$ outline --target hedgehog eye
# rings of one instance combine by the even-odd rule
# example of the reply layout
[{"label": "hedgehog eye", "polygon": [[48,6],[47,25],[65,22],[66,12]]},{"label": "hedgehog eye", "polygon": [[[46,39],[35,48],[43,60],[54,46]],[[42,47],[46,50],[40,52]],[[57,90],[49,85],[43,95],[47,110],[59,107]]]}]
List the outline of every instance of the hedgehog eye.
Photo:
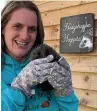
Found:
[{"label": "hedgehog eye", "polygon": [[88,41],[84,40],[84,44],[85,43]]}]

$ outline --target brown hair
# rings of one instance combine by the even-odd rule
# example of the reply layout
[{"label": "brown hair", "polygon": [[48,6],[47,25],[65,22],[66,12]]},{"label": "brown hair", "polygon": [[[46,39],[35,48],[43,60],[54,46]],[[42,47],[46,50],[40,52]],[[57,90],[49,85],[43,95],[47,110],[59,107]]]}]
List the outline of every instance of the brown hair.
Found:
[{"label": "brown hair", "polygon": [[36,40],[33,46],[34,47],[38,45],[43,44],[44,37],[44,33],[43,24],[41,18],[40,12],[36,5],[31,1],[12,1],[8,2],[6,6],[4,8],[1,13],[1,33],[2,47],[2,51],[4,51],[5,46],[4,41],[4,37],[2,32],[4,28],[10,19],[11,17],[12,12],[17,9],[22,8],[26,8],[32,11],[36,11],[35,12],[37,16],[37,25],[38,23],[37,30],[37,35]]}]

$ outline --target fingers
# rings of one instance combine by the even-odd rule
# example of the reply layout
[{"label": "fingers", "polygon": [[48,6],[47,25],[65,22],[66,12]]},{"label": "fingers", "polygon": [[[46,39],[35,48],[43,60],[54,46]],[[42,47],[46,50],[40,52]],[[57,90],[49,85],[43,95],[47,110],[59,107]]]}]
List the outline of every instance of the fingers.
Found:
[{"label": "fingers", "polygon": [[50,73],[52,69],[45,69],[47,70],[37,71],[37,76],[36,74],[38,81],[38,83],[41,83],[47,80],[48,80],[48,78],[50,75]]},{"label": "fingers", "polygon": [[36,65],[34,66],[36,67],[35,70],[40,71],[47,69],[48,69],[52,68],[55,64],[55,62],[51,62],[53,63],[48,63]]},{"label": "fingers", "polygon": [[54,59],[53,55],[50,55],[45,58],[37,59],[33,61],[35,65],[46,63],[50,62]]},{"label": "fingers", "polygon": [[61,87],[61,85],[54,79],[56,78],[52,78],[50,75],[48,78],[49,83],[56,89],[57,87]]},{"label": "fingers", "polygon": [[71,72],[66,70],[65,68],[61,67],[60,70],[55,69],[57,73],[61,75],[61,76],[68,77],[66,76],[71,76]]},{"label": "fingers", "polygon": [[47,76],[42,76],[38,78],[38,82],[41,83],[45,82],[44,81],[48,80],[49,75],[45,75]]},{"label": "fingers", "polygon": [[[49,56],[47,56],[46,58],[36,59],[36,60],[30,61],[30,63],[25,66],[23,69],[24,72],[25,70],[29,70],[34,68],[34,65],[36,67],[37,64],[37,67],[38,67],[38,65],[45,64],[52,61],[54,58],[53,55],[49,55]],[[50,67],[50,65],[48,66],[48,65],[46,67]],[[38,69],[38,68],[35,68]],[[52,65],[51,66],[52,67]],[[45,67],[44,68],[45,68]]]},{"label": "fingers", "polygon": [[70,71],[69,71],[65,68],[60,65],[56,62],[51,73],[53,73],[54,75],[55,72],[61,75],[62,76],[67,77],[65,76],[70,76],[71,75]]},{"label": "fingers", "polygon": [[60,65],[68,70],[70,70],[70,67],[68,63],[65,59],[64,57],[61,57],[58,62]]},{"label": "fingers", "polygon": [[52,68],[48,69],[39,71],[35,71],[37,72],[36,76],[41,76],[39,77],[44,76],[50,75]]}]

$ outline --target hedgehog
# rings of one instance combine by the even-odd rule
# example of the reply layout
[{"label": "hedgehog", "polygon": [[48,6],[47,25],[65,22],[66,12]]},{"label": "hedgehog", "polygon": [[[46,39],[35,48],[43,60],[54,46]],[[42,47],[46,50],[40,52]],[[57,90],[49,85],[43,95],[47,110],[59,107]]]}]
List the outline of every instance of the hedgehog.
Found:
[{"label": "hedgehog", "polygon": [[[41,58],[44,58],[48,56],[49,55],[53,55],[54,59],[50,62],[57,62],[61,57],[53,48],[46,44],[42,44],[40,45],[39,45],[32,50],[30,54],[30,59],[33,60]],[[42,83],[35,86],[37,87],[44,91],[49,91],[54,89],[52,85],[51,87],[51,84],[47,81],[49,80],[45,81]]]},{"label": "hedgehog", "polygon": [[85,31],[87,32],[82,35],[82,39],[79,45],[80,50],[81,49],[83,49],[87,48],[89,53],[89,51],[92,51],[93,45],[93,28],[89,29],[88,31]]}]

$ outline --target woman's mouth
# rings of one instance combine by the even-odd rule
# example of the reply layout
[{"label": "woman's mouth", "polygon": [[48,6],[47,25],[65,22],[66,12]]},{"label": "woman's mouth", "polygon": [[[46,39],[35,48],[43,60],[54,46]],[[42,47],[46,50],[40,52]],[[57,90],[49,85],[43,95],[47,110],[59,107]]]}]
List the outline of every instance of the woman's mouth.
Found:
[{"label": "woman's mouth", "polygon": [[27,42],[22,42],[15,40],[15,42],[18,46],[22,46],[23,47],[27,45],[29,43]]}]

